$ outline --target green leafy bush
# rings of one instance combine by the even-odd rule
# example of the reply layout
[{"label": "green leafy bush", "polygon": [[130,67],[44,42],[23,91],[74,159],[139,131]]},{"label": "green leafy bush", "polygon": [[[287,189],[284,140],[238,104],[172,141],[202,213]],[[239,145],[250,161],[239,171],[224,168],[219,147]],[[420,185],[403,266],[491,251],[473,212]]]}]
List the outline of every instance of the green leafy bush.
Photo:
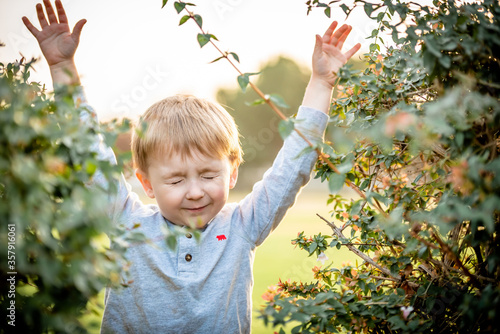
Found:
[{"label": "green leafy bush", "polygon": [[[347,247],[360,257],[361,263],[340,268],[314,267],[314,282],[280,282],[270,293],[274,296],[262,311],[264,321],[275,326],[298,320],[291,333],[327,333],[339,331],[385,333],[447,333],[498,332],[497,320],[500,301],[499,275],[500,271],[500,143],[498,137],[500,129],[500,3],[490,0],[474,3],[454,1],[435,1],[430,6],[387,0],[379,4],[356,0],[352,6],[340,5],[347,15],[357,6],[363,6],[367,15],[379,23],[379,28],[373,31],[370,52],[364,56],[370,67],[361,72],[345,67],[339,74],[341,87],[333,105],[331,136],[322,148],[339,170],[337,174],[323,162],[317,163],[317,177],[329,184],[332,194],[328,200],[333,216],[324,220],[333,229],[332,237],[299,235],[292,243],[309,253],[321,256],[330,248]],[[348,199],[336,194],[346,183],[360,193],[360,198]],[[307,1],[308,9],[329,8],[339,2]],[[392,34],[393,46],[384,47],[385,32]]]},{"label": "green leafy bush", "polygon": [[[106,129],[86,125],[80,121],[81,108],[75,105],[71,96],[71,87],[59,92],[57,100],[47,93],[45,87],[28,81],[33,61],[27,62],[23,60],[14,63],[0,64],[0,244],[0,261],[2,289],[0,296],[0,313],[3,319],[2,332],[11,329],[18,333],[62,332],[66,333],[85,332],[85,327],[77,320],[85,312],[87,301],[108,285],[119,286],[124,283],[120,274],[123,263],[123,248],[109,249],[104,233],[126,245],[123,232],[113,227],[107,213],[108,196],[114,194],[113,181],[119,176],[120,168],[105,161],[98,160],[92,149],[95,141],[102,135],[109,145],[123,129],[128,128],[128,124],[109,123]],[[97,185],[88,187],[97,170],[110,185],[106,189]]]}]

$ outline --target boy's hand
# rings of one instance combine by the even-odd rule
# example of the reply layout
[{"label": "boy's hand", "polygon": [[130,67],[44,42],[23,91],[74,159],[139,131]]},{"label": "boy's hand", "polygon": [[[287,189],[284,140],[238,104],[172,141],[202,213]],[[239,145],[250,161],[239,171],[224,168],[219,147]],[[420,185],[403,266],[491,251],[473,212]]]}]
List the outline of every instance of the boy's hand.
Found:
[{"label": "boy's hand", "polygon": [[312,69],[313,67],[312,79],[320,80],[331,89],[335,82],[338,70],[359,50],[361,46],[359,43],[344,54],[341,52],[344,42],[351,31],[353,27],[343,24],[336,32],[335,29],[338,24],[335,20],[330,26],[322,37],[320,35],[316,35],[316,42],[313,54]]},{"label": "boy's hand", "polygon": [[32,33],[39,43],[41,50],[49,65],[53,79],[54,84],[62,84],[79,83],[78,73],[74,64],[74,55],[78,46],[81,32],[86,20],[83,19],[77,22],[71,34],[64,9],[60,0],[55,1],[57,12],[57,16],[49,0],[43,0],[47,15],[47,19],[40,3],[36,5],[37,14],[41,27],[41,32],[32,24],[27,17],[21,18],[28,29]]},{"label": "boy's hand", "polygon": [[359,43],[344,54],[341,50],[347,37],[353,28],[347,25],[342,25],[339,29],[335,31],[338,24],[335,20],[327,30],[323,36],[317,35],[312,60],[312,71],[311,78],[304,97],[303,104],[321,110],[326,113],[328,112],[332,89],[337,78],[337,71],[362,47]]}]

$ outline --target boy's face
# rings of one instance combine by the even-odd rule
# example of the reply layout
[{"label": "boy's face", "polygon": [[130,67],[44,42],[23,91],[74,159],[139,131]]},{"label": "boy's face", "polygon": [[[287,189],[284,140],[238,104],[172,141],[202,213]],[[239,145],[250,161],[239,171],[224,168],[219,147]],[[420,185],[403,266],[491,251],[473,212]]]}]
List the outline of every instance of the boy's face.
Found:
[{"label": "boy's face", "polygon": [[228,158],[219,159],[206,156],[198,152],[189,157],[183,157],[177,153],[151,159],[147,173],[138,170],[136,174],[149,198],[155,198],[163,216],[174,224],[202,228],[222,209],[228,198],[229,189],[234,187],[237,179],[238,169],[232,168]]}]

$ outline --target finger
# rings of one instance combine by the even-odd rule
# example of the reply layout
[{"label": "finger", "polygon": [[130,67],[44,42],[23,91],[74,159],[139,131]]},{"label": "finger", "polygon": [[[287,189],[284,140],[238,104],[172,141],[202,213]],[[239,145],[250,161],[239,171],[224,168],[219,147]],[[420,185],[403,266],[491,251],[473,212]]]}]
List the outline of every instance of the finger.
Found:
[{"label": "finger", "polygon": [[50,24],[57,24],[58,22],[58,21],[52,6],[50,2],[50,0],[43,0],[47,14],[48,19]]},{"label": "finger", "polygon": [[338,40],[337,45],[336,45],[339,50],[342,49],[342,48],[347,37],[350,33],[352,30],[352,26],[348,26],[348,29],[342,34]]},{"label": "finger", "polygon": [[55,3],[60,24],[61,23],[68,23],[67,17],[63,6],[61,1],[60,0],[56,0]]},{"label": "finger", "polygon": [[326,31],[323,36],[323,40],[325,43],[329,43],[331,39],[331,37],[336,28],[338,24],[337,20],[336,22],[335,20],[329,27]]},{"label": "finger", "polygon": [[35,38],[37,38],[37,36],[40,32],[29,20],[25,15],[23,18],[22,16],[22,20],[25,25],[30,32],[32,33]]},{"label": "finger", "polygon": [[83,28],[87,21],[86,19],[82,19],[76,23],[73,29],[73,31],[71,35],[73,39],[76,43],[78,43],[80,38],[81,32]]},{"label": "finger", "polygon": [[349,26],[345,24],[343,24],[331,37],[329,43],[335,46],[338,44],[339,40],[342,36],[349,28]]},{"label": "finger", "polygon": [[41,26],[42,30],[49,25],[48,24],[48,23],[45,17],[45,16],[42,5],[41,4],[37,4],[36,6],[37,14],[38,19]]},{"label": "finger", "polygon": [[351,58],[356,52],[358,52],[361,47],[361,45],[362,44],[358,43],[356,45],[344,54],[347,60]]}]

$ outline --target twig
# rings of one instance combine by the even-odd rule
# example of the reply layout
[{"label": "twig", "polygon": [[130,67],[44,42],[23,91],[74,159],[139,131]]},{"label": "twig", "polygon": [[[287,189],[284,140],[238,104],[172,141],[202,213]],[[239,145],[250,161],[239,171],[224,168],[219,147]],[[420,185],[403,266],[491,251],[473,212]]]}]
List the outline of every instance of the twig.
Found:
[{"label": "twig", "polygon": [[[329,159],[329,157],[325,154],[305,137],[298,129],[294,128],[295,132],[312,148],[316,151],[320,160],[327,164],[330,169],[336,173],[340,174],[339,170],[336,167]],[[271,108],[281,119],[286,120],[287,118],[279,109],[256,85],[249,81],[250,87],[258,94],[260,98],[264,100]],[[222,57],[226,59],[237,72],[241,75],[244,75],[233,62],[229,59],[228,54],[220,50],[214,42],[210,39],[209,41],[221,55]],[[346,179],[345,183],[357,193],[361,198],[366,199],[366,195],[353,183],[351,181]],[[182,9],[187,12],[191,19],[195,21],[199,28],[202,33],[205,34],[205,32],[200,25],[196,20],[194,14],[188,10],[187,6]],[[377,200],[375,199],[374,205],[379,212],[386,217],[388,217],[388,215]]]},{"label": "twig", "polygon": [[471,282],[476,288],[480,288],[481,284],[477,281],[476,277],[472,274],[470,272],[465,266],[459,258],[444,241],[443,242],[434,230],[432,233],[432,237],[436,240],[445,254],[449,255],[462,270],[465,275],[469,278]]},{"label": "twig", "polygon": [[[368,256],[360,251],[355,247],[352,245],[346,244],[346,247],[351,251],[360,257],[365,261],[369,263],[380,271],[387,275],[388,276],[394,277],[396,279],[401,280],[401,277],[398,275],[393,275],[390,270],[381,266]],[[332,229],[335,234],[340,238],[343,239],[347,239],[343,234],[341,230],[332,222],[329,221],[320,215],[318,213],[317,216],[327,223]]]}]

